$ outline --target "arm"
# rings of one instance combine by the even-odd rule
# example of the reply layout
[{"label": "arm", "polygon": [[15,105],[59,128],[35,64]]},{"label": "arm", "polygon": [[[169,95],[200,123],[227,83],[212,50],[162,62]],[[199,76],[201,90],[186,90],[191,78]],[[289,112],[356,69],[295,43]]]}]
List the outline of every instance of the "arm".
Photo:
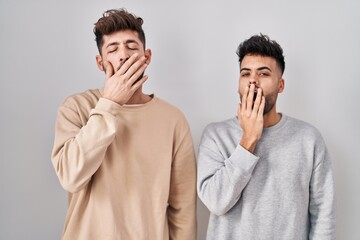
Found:
[{"label": "arm", "polygon": [[237,202],[240,198],[241,194],[251,177],[253,169],[254,169],[259,158],[255,156],[239,145],[235,149],[229,158],[224,157],[220,152],[216,143],[207,129],[205,129],[199,149],[198,160],[198,196],[211,212],[217,215],[222,215],[227,213]]},{"label": "arm", "polygon": [[91,110],[89,118],[87,122],[81,121],[80,113],[78,112],[81,107],[81,102],[76,103],[71,103],[70,100],[59,109],[55,132],[55,141],[52,156],[53,165],[64,189],[70,192],[78,192],[89,182],[92,176],[100,166],[105,157],[106,150],[113,140],[118,126],[116,116],[122,104],[127,103],[136,90],[147,80],[146,76],[142,77],[139,81],[135,83],[144,71],[147,66],[145,63],[145,57],[139,57],[138,54],[134,54],[115,72],[112,64],[104,59],[102,60],[101,69],[106,72],[106,77],[103,96],[98,102],[95,108]]},{"label": "arm", "polygon": [[189,128],[185,121],[180,128],[182,128],[180,134],[176,134],[174,141],[175,141],[174,150],[174,155],[172,163],[169,198],[168,202],[169,204],[167,213],[168,217],[169,231],[170,239],[174,240],[176,239],[183,240],[181,239],[196,240],[196,168],[195,157],[192,140]]},{"label": "arm", "polygon": [[76,106],[70,107],[70,103],[66,103],[59,109],[55,129],[55,139],[52,154],[52,161],[59,180],[64,189],[70,192],[78,192],[89,182],[92,176],[97,170],[103,161],[107,148],[113,140],[116,132],[117,124],[115,115],[118,105],[106,99],[101,98],[94,109],[92,109],[88,120],[84,126],[76,109]]},{"label": "arm", "polygon": [[254,84],[250,84],[250,87],[246,86],[241,102],[238,107],[238,115],[239,125],[243,132],[242,137],[240,141],[240,145],[250,152],[253,153],[258,142],[261,137],[263,129],[264,123],[263,115],[265,104],[265,98],[262,93],[262,89],[258,87],[258,93],[255,101],[253,101],[255,86]]},{"label": "arm", "polygon": [[326,239],[328,240],[336,238],[335,231],[335,225],[336,221],[335,217],[334,184],[330,158],[324,143],[321,140],[321,144],[315,148],[315,160],[314,167],[310,183],[310,200],[309,204],[310,224],[309,240],[315,240]]},{"label": "arm", "polygon": [[259,158],[252,154],[262,134],[263,128],[263,113],[265,104],[265,100],[261,88],[258,88],[258,95],[253,102],[255,87],[254,83],[246,87],[242,98],[242,102],[238,107],[238,115],[239,125],[243,133],[238,145],[229,158],[223,156],[220,151],[215,140],[211,135],[210,131],[205,130],[199,150],[198,163],[198,194],[200,198],[210,211],[217,215],[222,215],[227,213],[236,203],[240,199],[240,195],[250,179],[253,170]]}]

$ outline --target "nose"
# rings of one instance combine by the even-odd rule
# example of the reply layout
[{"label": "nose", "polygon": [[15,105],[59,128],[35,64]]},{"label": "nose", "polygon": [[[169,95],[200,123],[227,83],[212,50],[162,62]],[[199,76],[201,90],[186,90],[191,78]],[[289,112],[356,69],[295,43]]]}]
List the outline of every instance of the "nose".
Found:
[{"label": "nose", "polygon": [[119,51],[119,60],[121,65],[129,59],[130,55],[130,54],[126,47],[124,46],[119,46],[120,50]]},{"label": "nose", "polygon": [[254,84],[256,88],[257,86],[258,88],[259,80],[258,82],[258,78],[255,74],[255,77],[254,75],[250,77],[249,80],[249,85]]}]

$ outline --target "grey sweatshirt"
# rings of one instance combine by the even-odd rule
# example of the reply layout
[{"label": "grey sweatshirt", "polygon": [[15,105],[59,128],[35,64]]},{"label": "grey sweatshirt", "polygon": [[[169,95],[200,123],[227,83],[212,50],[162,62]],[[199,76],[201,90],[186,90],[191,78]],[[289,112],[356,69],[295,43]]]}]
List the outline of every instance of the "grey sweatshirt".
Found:
[{"label": "grey sweatshirt", "polygon": [[280,122],[269,128],[265,128],[253,154],[239,145],[242,133],[236,117],[222,122],[209,124],[204,131],[199,148],[198,159],[198,179],[197,188],[199,197],[211,212],[208,227],[207,240],[230,240],[275,239],[294,240],[317,239],[322,240],[335,239],[334,183],[329,156],[323,139],[318,131],[312,126],[302,121],[283,115]]}]

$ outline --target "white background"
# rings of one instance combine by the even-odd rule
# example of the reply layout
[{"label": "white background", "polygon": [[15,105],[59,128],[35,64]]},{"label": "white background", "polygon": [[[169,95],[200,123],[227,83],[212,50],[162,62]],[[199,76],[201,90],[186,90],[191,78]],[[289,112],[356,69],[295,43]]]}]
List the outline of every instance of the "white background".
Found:
[{"label": "white background", "polygon": [[[360,155],[359,126],[360,110],[359,106],[360,68],[360,1],[345,0],[325,1],[243,1],[134,1],[108,1],[0,0],[0,154],[0,239],[33,239],[40,240],[59,239],[62,231],[67,206],[67,196],[58,181],[50,159],[54,135],[54,126],[57,108],[68,95],[88,89],[102,87],[104,76],[96,67],[95,58],[97,51],[92,30],[93,25],[106,9],[124,7],[143,18],[148,47],[152,49],[153,57],[147,73],[150,77],[145,86],[145,92],[154,93],[179,107],[186,115],[191,127],[196,150],[204,127],[210,122],[223,120],[235,116],[238,99],[237,86],[239,71],[235,51],[241,41],[261,32],[278,41],[284,50],[286,65],[284,77],[286,81],[285,90],[278,98],[278,110],[286,114],[309,122],[317,127],[323,135],[332,157],[336,183],[337,215],[337,240],[360,240]],[[208,210],[199,202],[198,215],[199,240],[205,238]]]}]

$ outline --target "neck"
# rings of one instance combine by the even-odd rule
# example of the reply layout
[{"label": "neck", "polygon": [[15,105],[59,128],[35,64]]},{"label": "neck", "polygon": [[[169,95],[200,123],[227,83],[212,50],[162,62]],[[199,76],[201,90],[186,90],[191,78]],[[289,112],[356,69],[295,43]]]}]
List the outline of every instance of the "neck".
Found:
[{"label": "neck", "polygon": [[130,104],[128,105],[135,104],[144,104],[148,102],[152,99],[152,96],[148,95],[143,93],[141,88],[135,91],[135,92],[126,104]]},{"label": "neck", "polygon": [[281,114],[277,113],[276,111],[276,107],[274,106],[269,113],[265,114],[264,117],[263,127],[266,128],[272,127],[273,126],[277,124],[281,119]]}]

